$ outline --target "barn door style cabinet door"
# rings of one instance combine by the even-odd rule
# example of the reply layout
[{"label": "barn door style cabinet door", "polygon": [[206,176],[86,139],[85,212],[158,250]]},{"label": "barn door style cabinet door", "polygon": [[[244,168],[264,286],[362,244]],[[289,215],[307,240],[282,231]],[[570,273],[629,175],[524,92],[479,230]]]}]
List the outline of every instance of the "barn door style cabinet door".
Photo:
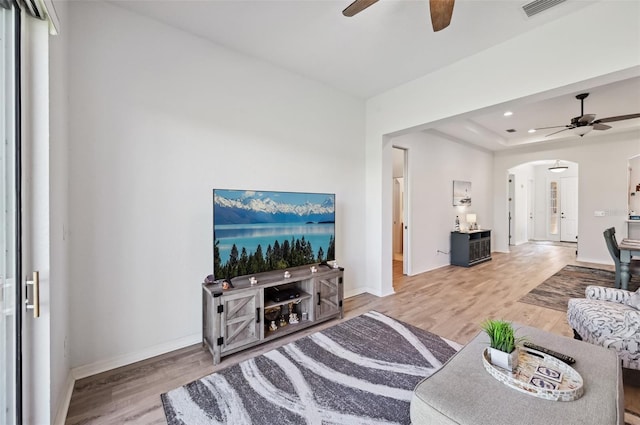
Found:
[{"label": "barn door style cabinet door", "polygon": [[[298,331],[330,319],[343,318],[343,283],[344,269],[316,265],[313,273],[310,266],[288,269],[291,276],[284,278],[284,270],[251,275],[257,278],[258,284],[252,285],[248,275],[232,279],[233,289],[222,290],[220,285],[208,283],[202,284],[203,292],[203,344],[212,352],[214,364],[218,364],[222,357]],[[295,313],[298,320],[290,320],[290,313]],[[272,322],[277,322],[276,330],[269,327]]]},{"label": "barn door style cabinet door", "polygon": [[342,307],[342,299],[340,291],[342,287],[342,276],[335,275],[330,277],[315,279],[316,303],[315,316],[318,321],[341,313]]},{"label": "barn door style cabinet door", "polygon": [[261,319],[262,291],[257,289],[256,290],[232,294],[221,298],[222,311],[220,315],[221,323],[220,322],[222,340],[220,345],[222,353],[256,343],[261,339]]}]

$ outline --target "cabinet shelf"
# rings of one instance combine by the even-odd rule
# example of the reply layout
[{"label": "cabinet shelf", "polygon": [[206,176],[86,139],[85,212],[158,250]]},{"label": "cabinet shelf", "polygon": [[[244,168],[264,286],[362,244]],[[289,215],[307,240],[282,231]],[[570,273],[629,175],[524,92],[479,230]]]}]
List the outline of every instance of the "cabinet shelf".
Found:
[{"label": "cabinet shelf", "polygon": [[303,291],[300,291],[300,296],[296,298],[284,300],[278,302],[270,300],[265,300],[264,305],[265,310],[276,307],[289,304],[290,303],[297,304],[304,300],[311,298],[311,294],[307,293]]},{"label": "cabinet shelf", "polygon": [[289,324],[284,327],[280,327],[274,331],[265,331],[265,333],[263,341],[267,341],[273,339],[293,333],[308,327],[314,324],[314,322],[307,320],[300,320],[299,324]]}]

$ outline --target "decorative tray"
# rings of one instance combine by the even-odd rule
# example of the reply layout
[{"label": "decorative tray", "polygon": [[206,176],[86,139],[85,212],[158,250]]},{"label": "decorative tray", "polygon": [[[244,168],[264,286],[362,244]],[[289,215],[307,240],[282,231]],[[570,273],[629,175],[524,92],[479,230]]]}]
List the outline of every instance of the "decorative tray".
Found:
[{"label": "decorative tray", "polygon": [[519,348],[518,367],[512,372],[495,366],[490,363],[489,349],[487,348],[483,351],[482,358],[485,369],[496,379],[506,385],[527,394],[544,399],[556,401],[573,401],[578,399],[584,394],[583,380],[579,373],[569,365],[553,357],[529,348]]}]

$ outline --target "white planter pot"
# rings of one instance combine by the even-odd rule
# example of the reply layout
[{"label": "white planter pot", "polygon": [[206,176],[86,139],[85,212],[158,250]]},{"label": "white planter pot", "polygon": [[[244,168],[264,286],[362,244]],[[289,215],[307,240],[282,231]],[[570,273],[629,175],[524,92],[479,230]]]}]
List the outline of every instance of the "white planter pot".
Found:
[{"label": "white planter pot", "polygon": [[502,351],[493,348],[489,348],[489,352],[491,364],[498,367],[511,371],[515,370],[517,368],[518,364],[519,351],[517,347],[510,353],[506,353]]}]

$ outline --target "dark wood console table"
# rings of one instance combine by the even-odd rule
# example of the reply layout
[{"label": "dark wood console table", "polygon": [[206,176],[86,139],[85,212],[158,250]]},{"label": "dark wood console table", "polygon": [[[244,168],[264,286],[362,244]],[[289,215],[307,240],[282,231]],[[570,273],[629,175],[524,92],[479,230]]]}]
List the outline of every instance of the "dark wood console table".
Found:
[{"label": "dark wood console table", "polygon": [[455,231],[451,233],[450,262],[453,265],[468,267],[487,261],[491,260],[491,230],[483,230],[485,229],[466,232]]}]

